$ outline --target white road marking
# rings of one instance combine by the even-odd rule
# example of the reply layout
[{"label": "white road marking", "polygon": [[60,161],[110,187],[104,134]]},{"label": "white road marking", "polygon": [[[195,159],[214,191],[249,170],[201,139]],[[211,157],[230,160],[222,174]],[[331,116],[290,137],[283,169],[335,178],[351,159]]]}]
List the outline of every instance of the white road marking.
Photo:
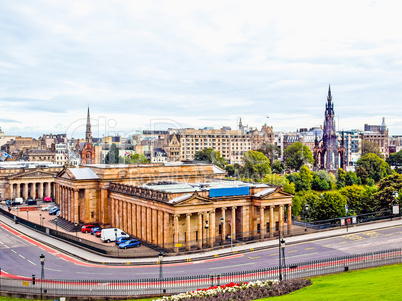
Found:
[{"label": "white road marking", "polygon": [[[320,252],[313,252],[311,253],[307,253],[298,255],[290,256],[286,256],[286,258],[293,258],[305,256],[310,255],[317,254]],[[279,260],[279,258],[275,259],[278,260]]]},{"label": "white road marking", "polygon": [[[254,262],[250,263],[247,263],[235,265],[227,266],[224,267],[227,268],[236,267],[248,265],[253,265],[256,263]],[[218,269],[222,269],[222,267],[216,267],[212,268],[208,268],[211,270]]]},{"label": "white road marking", "polygon": [[34,265],[35,265],[37,264],[29,260],[27,260],[28,262]]},{"label": "white road marking", "polygon": [[23,255],[19,254],[18,254],[21,258],[25,259],[25,257]]},{"label": "white road marking", "polygon": [[62,270],[58,270],[49,268],[44,268],[47,270],[59,272],[62,272]]},{"label": "white road marking", "polygon": [[12,252],[16,254],[18,253],[15,251],[16,250],[11,249]]}]

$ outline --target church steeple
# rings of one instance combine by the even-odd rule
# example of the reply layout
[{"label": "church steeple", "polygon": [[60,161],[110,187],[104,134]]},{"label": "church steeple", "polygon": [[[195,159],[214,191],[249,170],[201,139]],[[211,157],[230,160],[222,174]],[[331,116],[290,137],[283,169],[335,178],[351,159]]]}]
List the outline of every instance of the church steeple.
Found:
[{"label": "church steeple", "polygon": [[330,86],[329,84],[329,88],[328,92],[326,108],[325,112],[325,116],[330,116],[334,117],[334,107],[332,102],[332,98]]},{"label": "church steeple", "polygon": [[90,115],[89,106],[88,108],[87,118],[86,131],[86,142],[87,142],[92,144],[93,142],[92,137],[91,126],[90,119]]}]

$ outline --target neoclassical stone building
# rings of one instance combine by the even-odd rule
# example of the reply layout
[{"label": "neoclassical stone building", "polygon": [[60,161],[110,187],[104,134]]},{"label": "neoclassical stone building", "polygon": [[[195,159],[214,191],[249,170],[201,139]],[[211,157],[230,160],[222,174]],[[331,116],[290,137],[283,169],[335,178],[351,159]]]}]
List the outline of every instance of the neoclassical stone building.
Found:
[{"label": "neoclassical stone building", "polygon": [[0,200],[10,199],[11,200],[17,197],[21,197],[25,200],[29,198],[35,199],[37,198],[42,199],[45,197],[50,197],[55,198],[55,180],[57,175],[62,169],[62,167],[53,165],[49,162],[4,162],[0,164]]},{"label": "neoclassical stone building", "polygon": [[278,231],[291,231],[291,217],[292,195],[285,193],[278,187],[270,187],[264,184],[254,184],[222,180],[225,172],[212,165],[180,165],[149,164],[147,165],[88,165],[82,168],[64,170],[58,174],[56,181],[56,201],[61,207],[61,217],[73,223],[98,223],[105,227],[114,227],[119,228],[147,243],[166,249],[179,250],[200,249],[210,247],[231,237],[235,240],[244,240],[271,237]]}]

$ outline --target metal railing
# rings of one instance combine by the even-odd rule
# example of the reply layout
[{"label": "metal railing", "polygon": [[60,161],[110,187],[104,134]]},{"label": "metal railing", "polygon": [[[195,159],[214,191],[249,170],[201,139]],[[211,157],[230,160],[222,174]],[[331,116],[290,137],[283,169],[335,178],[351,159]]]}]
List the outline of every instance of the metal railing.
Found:
[{"label": "metal railing", "polygon": [[34,285],[31,278],[9,279],[11,278],[0,277],[0,291],[38,295],[49,297],[60,296],[82,296],[133,297],[167,295],[190,291],[202,288],[234,282],[247,282],[259,280],[278,280],[281,272],[282,279],[294,279],[334,273],[365,268],[394,264],[402,262],[402,249],[395,249],[361,254],[351,255],[320,260],[304,262],[278,267],[245,271],[196,276],[131,280],[72,280],[36,279]]}]

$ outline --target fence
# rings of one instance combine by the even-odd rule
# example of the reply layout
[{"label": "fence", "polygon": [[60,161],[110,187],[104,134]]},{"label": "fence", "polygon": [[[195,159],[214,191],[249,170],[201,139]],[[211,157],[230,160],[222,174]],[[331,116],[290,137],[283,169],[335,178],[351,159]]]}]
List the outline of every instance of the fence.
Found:
[{"label": "fence", "polygon": [[389,250],[346,256],[282,266],[281,270],[277,267],[239,272],[183,277],[164,278],[160,279],[122,280],[66,280],[36,279],[34,285],[31,278],[10,279],[0,277],[0,291],[6,291],[16,293],[24,293],[51,297],[60,296],[91,296],[118,297],[122,298],[126,297],[157,296],[162,294],[167,295],[196,290],[196,289],[225,284],[232,282],[247,282],[259,280],[278,280],[281,272],[282,279],[294,279],[334,273],[365,268],[398,263],[402,263],[402,249],[394,249]]}]

